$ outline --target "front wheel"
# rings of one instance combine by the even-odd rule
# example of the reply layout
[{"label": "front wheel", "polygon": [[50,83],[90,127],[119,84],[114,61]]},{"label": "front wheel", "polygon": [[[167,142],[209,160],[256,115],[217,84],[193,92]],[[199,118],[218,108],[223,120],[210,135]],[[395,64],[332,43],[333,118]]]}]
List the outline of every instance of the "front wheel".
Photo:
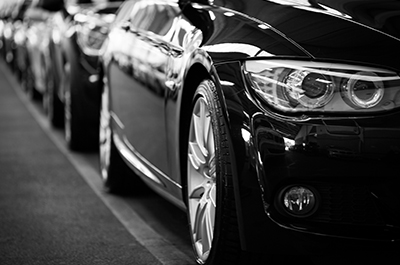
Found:
[{"label": "front wheel", "polygon": [[62,103],[57,94],[56,89],[56,83],[54,74],[53,70],[48,69],[46,76],[46,89],[43,96],[43,105],[49,121],[52,126],[59,128],[63,127],[64,121],[64,111]]},{"label": "front wheel", "polygon": [[96,97],[91,98],[86,91],[88,88],[83,80],[83,75],[82,74],[76,58],[70,55],[64,66],[64,82],[65,87],[64,94],[64,122],[65,138],[68,146],[71,150],[78,151],[96,151],[98,144],[98,128],[99,124],[98,109],[98,102]]},{"label": "front wheel", "polygon": [[240,264],[241,249],[240,244],[232,178],[232,155],[229,149],[229,141],[226,132],[227,128],[220,106],[220,101],[213,82],[205,79],[198,87],[194,96],[188,139],[187,182],[187,192],[188,214],[192,242],[196,259],[199,264],[219,265],[224,264]]},{"label": "front wheel", "polygon": [[23,89],[27,94],[29,99],[35,100],[39,100],[41,96],[41,94],[36,90],[35,85],[35,80],[33,72],[30,65],[28,65],[25,72],[22,76],[22,78],[21,80]]}]

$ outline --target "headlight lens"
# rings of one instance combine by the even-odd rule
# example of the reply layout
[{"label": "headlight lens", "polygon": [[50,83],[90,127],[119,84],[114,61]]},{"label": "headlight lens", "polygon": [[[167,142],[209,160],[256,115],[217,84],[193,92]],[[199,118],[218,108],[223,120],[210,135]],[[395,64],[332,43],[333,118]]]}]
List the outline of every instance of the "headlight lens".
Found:
[{"label": "headlight lens", "polygon": [[400,105],[400,78],[398,74],[392,71],[378,68],[343,64],[288,60],[251,60],[245,62],[245,74],[255,92],[269,105],[281,111],[290,113],[303,112],[376,112],[395,108]]}]

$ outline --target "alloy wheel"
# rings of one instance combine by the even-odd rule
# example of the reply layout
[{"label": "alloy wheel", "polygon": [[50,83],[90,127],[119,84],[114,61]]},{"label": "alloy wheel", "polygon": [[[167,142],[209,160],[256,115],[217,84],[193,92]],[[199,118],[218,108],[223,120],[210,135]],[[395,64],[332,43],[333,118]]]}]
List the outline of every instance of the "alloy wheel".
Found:
[{"label": "alloy wheel", "polygon": [[198,261],[205,264],[210,252],[214,235],[214,229],[216,209],[216,175],[215,152],[215,148],[213,131],[209,109],[207,101],[205,97],[201,96],[196,100],[193,110],[189,133],[188,162],[188,196],[189,216],[191,228],[191,235]]}]

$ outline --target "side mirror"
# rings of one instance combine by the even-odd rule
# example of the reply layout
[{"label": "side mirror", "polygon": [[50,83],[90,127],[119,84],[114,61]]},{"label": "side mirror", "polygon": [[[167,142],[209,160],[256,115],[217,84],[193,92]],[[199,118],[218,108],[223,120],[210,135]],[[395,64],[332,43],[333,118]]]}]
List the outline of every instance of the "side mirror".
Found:
[{"label": "side mirror", "polygon": [[53,12],[60,11],[64,6],[64,0],[39,0],[37,4],[37,7],[44,9],[48,11]]}]

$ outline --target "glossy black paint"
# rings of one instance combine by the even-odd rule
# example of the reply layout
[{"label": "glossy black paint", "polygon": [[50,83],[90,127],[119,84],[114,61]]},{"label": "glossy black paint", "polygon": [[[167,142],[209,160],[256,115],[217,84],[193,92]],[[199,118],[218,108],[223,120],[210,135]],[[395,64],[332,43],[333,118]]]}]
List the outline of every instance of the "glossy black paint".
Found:
[{"label": "glossy black paint", "polygon": [[[271,221],[290,231],[297,231],[301,233],[322,234],[338,238],[353,238],[391,242],[399,241],[399,207],[396,191],[399,184],[398,173],[400,169],[398,162],[399,132],[398,113],[373,117],[349,119],[344,117],[331,119],[316,118],[306,121],[296,121],[283,117],[279,117],[268,110],[260,111],[260,106],[249,96],[250,92],[243,90],[243,83],[239,63],[231,63],[236,65],[236,69],[225,65],[216,67],[220,77],[236,86],[223,87],[231,129],[232,140],[236,155],[238,184],[240,189],[244,228],[247,238],[251,238],[255,241],[246,241],[251,250],[259,248],[264,239],[271,236],[270,225],[261,228],[260,223],[263,218],[258,219],[250,218],[254,213],[254,205],[262,206],[256,201],[260,195],[259,184],[262,188],[263,206]],[[319,209],[312,217],[296,220],[284,213],[279,205],[278,197],[280,189],[293,184],[314,187],[319,193],[321,204]],[[327,250],[324,245],[316,246],[315,251]],[[244,139],[243,130],[251,135],[250,140]],[[297,144],[289,147],[285,142],[289,139]]]},{"label": "glossy black paint", "polygon": [[[376,65],[400,73],[400,45],[397,12],[391,13],[391,9],[400,10],[398,1],[387,1],[380,6],[378,1],[306,1],[301,5],[293,5],[291,1],[214,1],[214,5],[186,4],[178,5],[170,1],[160,5],[169,12],[162,22],[171,27],[145,26],[128,18],[135,1],[128,2],[121,11],[112,29],[102,58],[107,88],[110,94],[110,102],[114,117],[113,130],[124,142],[126,150],[140,159],[157,178],[156,183],[141,175],[150,186],[184,209],[184,198],[186,154],[185,146],[188,118],[193,91],[203,78],[213,78],[224,101],[222,107],[229,126],[229,135],[234,156],[236,199],[243,249],[262,251],[278,242],[302,249],[300,242],[307,242],[315,251],[328,250],[331,245],[357,247],[368,242],[369,246],[399,247],[400,233],[400,202],[397,194],[400,170],[400,114],[398,108],[384,113],[366,115],[326,114],[311,115],[302,113],[294,115],[277,112],[258,97],[243,73],[243,61],[249,59],[293,58],[306,60],[355,63],[359,65]],[[279,193],[287,185],[302,185],[310,187],[318,193],[319,210],[308,218],[293,218],[282,210]],[[140,126],[141,119],[152,120],[151,127],[144,128]],[[374,14],[369,17],[367,10],[373,10]]]},{"label": "glossy black paint", "polygon": [[396,12],[400,7],[400,1],[381,1],[377,0],[357,1],[335,1],[331,0],[313,1],[302,1],[298,4],[293,1],[278,0],[272,1],[253,0],[247,1],[218,1],[214,4],[233,9],[261,20],[282,33],[288,38],[298,44],[314,58],[351,61],[384,65],[399,70],[400,64],[398,60],[392,60],[400,55],[398,41],[400,37],[399,23],[395,23],[400,19]]},{"label": "glossy black paint", "polygon": [[[67,57],[75,57],[78,61],[79,71],[82,75],[81,79],[89,94],[96,93],[97,83],[89,80],[91,75],[97,75],[98,58],[98,54],[94,52],[90,52],[89,46],[89,42],[80,41],[81,37],[87,37],[84,30],[95,23],[96,27],[91,30],[99,32],[99,35],[107,33],[107,29],[101,28],[106,26],[106,22],[102,23],[105,25],[97,25],[99,18],[91,20],[91,16],[95,17],[97,14],[102,15],[115,13],[119,6],[120,2],[95,5],[87,1],[83,1],[80,4],[72,7],[62,6],[53,19],[54,27],[53,40],[50,48],[52,52],[53,62],[53,66],[56,73],[58,83],[62,83],[65,61]],[[59,86],[59,96],[63,101],[64,93],[64,88]],[[52,5],[52,0],[48,2]],[[99,44],[97,49],[101,48]]]}]

